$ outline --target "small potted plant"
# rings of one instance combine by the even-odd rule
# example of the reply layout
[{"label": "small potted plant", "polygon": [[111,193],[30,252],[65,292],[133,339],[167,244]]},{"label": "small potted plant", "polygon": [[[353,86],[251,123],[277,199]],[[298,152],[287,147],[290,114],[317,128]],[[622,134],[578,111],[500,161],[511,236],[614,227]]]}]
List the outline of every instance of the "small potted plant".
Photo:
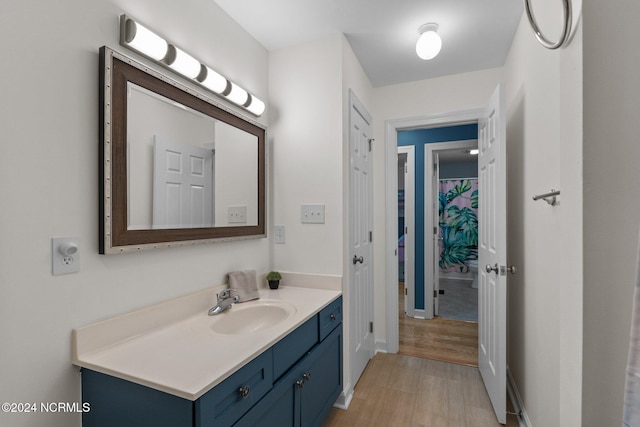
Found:
[{"label": "small potted plant", "polygon": [[279,285],[279,281],[282,279],[282,275],[277,271],[272,271],[267,274],[266,279],[268,281],[270,289],[278,289]]}]

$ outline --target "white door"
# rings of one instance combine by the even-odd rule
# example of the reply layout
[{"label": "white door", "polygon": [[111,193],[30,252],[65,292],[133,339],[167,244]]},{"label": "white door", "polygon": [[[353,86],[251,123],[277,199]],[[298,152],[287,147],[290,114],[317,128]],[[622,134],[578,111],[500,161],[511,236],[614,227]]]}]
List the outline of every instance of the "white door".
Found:
[{"label": "white door", "polygon": [[398,147],[398,153],[404,153],[408,157],[404,167],[403,179],[404,181],[404,248],[404,283],[405,305],[404,309],[407,316],[414,317],[415,313],[415,146]]},{"label": "white door", "polygon": [[479,279],[479,311],[478,315],[479,331],[479,368],[498,420],[502,424],[506,423],[506,288],[507,281],[506,252],[506,164],[505,117],[503,92],[498,85],[479,121],[478,129],[479,161],[479,245],[478,249],[479,255],[478,269]]},{"label": "white door", "polygon": [[349,307],[350,333],[351,373],[352,387],[357,382],[368,362],[374,354],[373,311],[373,265],[372,260],[373,250],[373,227],[372,198],[373,194],[372,157],[372,118],[354,94],[350,91],[350,135],[349,139],[350,161],[349,243],[350,247],[349,257],[350,297]]},{"label": "white door", "polygon": [[213,225],[213,150],[172,141],[164,137],[155,135],[154,162],[153,201],[153,228],[177,228],[208,227]]}]

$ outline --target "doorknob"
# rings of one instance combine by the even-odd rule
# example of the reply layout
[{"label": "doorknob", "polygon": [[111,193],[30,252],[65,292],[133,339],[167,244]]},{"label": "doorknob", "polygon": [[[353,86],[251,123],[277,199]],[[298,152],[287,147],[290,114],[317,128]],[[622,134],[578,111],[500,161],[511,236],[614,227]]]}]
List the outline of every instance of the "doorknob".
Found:
[{"label": "doorknob", "polygon": [[491,265],[486,265],[485,269],[487,273],[491,273],[492,271],[498,274],[498,265],[497,262],[493,268]]},{"label": "doorknob", "polygon": [[515,274],[517,270],[516,268],[517,267],[513,265],[506,267],[506,271],[512,274]]},{"label": "doorknob", "polygon": [[353,258],[353,263],[354,265],[358,263],[358,262],[363,264],[364,260],[363,256],[357,257],[355,254]]}]

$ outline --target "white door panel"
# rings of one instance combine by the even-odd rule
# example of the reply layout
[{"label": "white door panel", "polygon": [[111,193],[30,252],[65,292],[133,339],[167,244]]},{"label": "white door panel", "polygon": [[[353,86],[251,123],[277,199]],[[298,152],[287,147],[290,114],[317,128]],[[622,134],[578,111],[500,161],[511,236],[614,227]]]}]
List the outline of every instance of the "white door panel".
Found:
[{"label": "white door panel", "polygon": [[207,227],[214,224],[213,215],[213,150],[180,143],[156,135],[154,147],[153,215],[153,228]]},{"label": "white door panel", "polygon": [[371,151],[372,141],[372,130],[371,117],[354,95],[350,92],[350,138],[349,142],[350,156],[350,223],[350,249],[348,266],[350,266],[350,332],[352,370],[351,374],[352,386],[356,383],[374,352],[374,335],[371,328],[373,320],[373,286],[372,267],[373,245],[372,241],[373,219],[372,155]]},{"label": "white door panel", "polygon": [[493,95],[479,122],[478,130],[479,158],[479,245],[478,249],[479,301],[478,321],[479,325],[479,368],[498,420],[503,425],[506,421],[506,252],[506,152],[504,108],[503,95],[499,85]]}]

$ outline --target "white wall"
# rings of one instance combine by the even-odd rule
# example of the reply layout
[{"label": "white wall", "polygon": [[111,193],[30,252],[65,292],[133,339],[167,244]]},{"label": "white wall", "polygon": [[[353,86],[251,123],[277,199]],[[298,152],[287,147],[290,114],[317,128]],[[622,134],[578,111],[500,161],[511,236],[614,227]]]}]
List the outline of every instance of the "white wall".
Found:
[{"label": "white wall", "polygon": [[[71,364],[71,329],[137,308],[224,282],[226,272],[249,267],[263,272],[269,268],[269,243],[267,239],[110,256],[98,256],[98,48],[104,44],[118,49],[118,16],[125,12],[145,23],[263,99],[268,100],[267,52],[210,0],[161,1],[143,0],[132,2],[121,0],[66,0],[55,2],[28,0],[5,0],[0,7],[0,36],[7,41],[0,64],[0,115],[2,122],[0,169],[2,207],[0,216],[0,400],[11,402],[80,402],[80,373]],[[80,273],[53,277],[51,273],[51,239],[55,236],[79,236],[81,261]],[[23,426],[80,426],[80,414],[33,415],[0,413],[0,425]]]},{"label": "white wall", "polygon": [[[348,250],[348,93],[351,88],[366,105],[369,100],[371,85],[343,35],[336,35],[302,45],[270,52],[270,105],[272,118],[269,131],[273,187],[272,201],[273,225],[284,225],[286,244],[273,244],[273,266],[280,270],[340,277],[342,286],[345,310],[344,341],[345,350],[349,348],[349,299],[346,255]],[[325,204],[325,224],[300,224],[300,208],[301,204]],[[349,388],[350,366],[349,356],[345,353],[344,364],[345,387]]]},{"label": "white wall", "polygon": [[623,395],[636,267],[636,253],[640,220],[640,200],[638,196],[640,145],[638,141],[638,119],[640,111],[640,75],[637,71],[640,64],[640,52],[637,46],[636,24],[640,11],[640,3],[617,1],[614,5],[593,0],[584,0],[584,151],[584,354],[583,377],[583,423],[584,427],[613,426],[622,425]]},{"label": "white wall", "polygon": [[[581,86],[581,34],[577,35],[567,49],[551,51],[544,48],[535,40],[527,19],[523,16],[505,65],[505,78],[507,91],[508,223],[508,262],[517,266],[518,272],[509,278],[508,290],[509,330],[509,367],[524,403],[528,416],[533,426],[580,426],[581,306],[582,284],[581,236],[582,228],[581,143],[582,107]],[[558,15],[552,6],[546,9],[541,7],[536,16],[544,28],[558,28],[560,24],[553,21]],[[532,196],[552,189],[561,189],[560,203],[553,208],[543,201],[533,202]]]},{"label": "white wall", "polygon": [[[286,271],[335,275],[342,275],[343,192],[342,157],[342,115],[341,36],[335,35],[315,42],[271,52],[269,60],[270,79],[269,83],[271,116],[269,132],[273,180],[273,224],[285,226],[286,243],[273,245],[273,264],[275,268]],[[300,209],[302,204],[325,204],[325,224],[301,224]]]},{"label": "white wall", "polygon": [[374,248],[375,309],[376,341],[384,347],[387,335],[385,320],[386,312],[386,303],[385,288],[390,285],[386,283],[385,252],[386,241],[385,236],[386,219],[385,178],[385,121],[395,119],[408,118],[480,108],[486,104],[496,86],[500,83],[502,76],[502,68],[485,70],[377,88],[373,89],[373,101],[374,133],[375,142],[374,149],[374,234],[376,238]]}]

